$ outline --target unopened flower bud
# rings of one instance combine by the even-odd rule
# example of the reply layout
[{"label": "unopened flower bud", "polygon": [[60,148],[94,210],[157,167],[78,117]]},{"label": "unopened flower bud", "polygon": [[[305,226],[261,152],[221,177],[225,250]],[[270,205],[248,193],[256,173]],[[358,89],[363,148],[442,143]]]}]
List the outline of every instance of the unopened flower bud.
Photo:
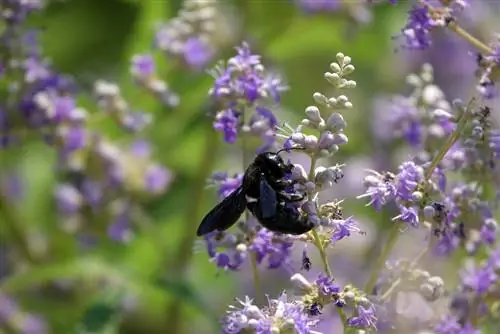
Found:
[{"label": "unopened flower bud", "polygon": [[339,85],[341,77],[336,73],[326,72],[324,75],[325,79],[329,82],[334,85]]},{"label": "unopened flower bud", "polygon": [[336,59],[338,64],[342,67],[344,64],[343,65],[345,55],[342,53],[340,52],[336,54]]},{"label": "unopened flower bud", "polygon": [[330,65],[331,70],[335,73],[339,73],[341,70],[341,68],[339,64],[334,62],[333,61]]},{"label": "unopened flower bud", "polygon": [[328,105],[328,98],[324,95],[321,93],[317,92],[313,94],[313,99],[319,104],[326,106]]},{"label": "unopened flower bud", "polygon": [[307,179],[307,173],[302,165],[298,164],[294,164],[294,168],[292,170],[292,174],[291,176],[292,180],[299,181],[306,181]]},{"label": "unopened flower bud", "polygon": [[342,115],[338,113],[334,112],[328,118],[326,122],[327,126],[328,127],[335,132],[345,129],[346,125],[346,123]]},{"label": "unopened flower bud", "polygon": [[302,275],[298,273],[292,275],[290,279],[295,288],[302,291],[306,292],[306,293],[312,290],[312,286],[310,282]]},{"label": "unopened flower bud", "polygon": [[349,64],[350,65],[345,66],[342,70],[342,74],[345,75],[347,75],[353,72],[354,72],[355,69],[354,66]]},{"label": "unopened flower bud", "polygon": [[321,116],[319,108],[315,106],[310,106],[306,108],[305,112],[308,118],[312,121],[318,123],[322,122],[323,120]]},{"label": "unopened flower bud", "polygon": [[326,131],[322,133],[320,138],[318,147],[321,149],[328,149],[331,145],[335,143],[335,141],[334,143],[335,138],[334,134],[329,131]]},{"label": "unopened flower bud", "polygon": [[309,149],[316,149],[318,144],[318,139],[316,136],[312,135],[307,135],[305,138],[304,142],[304,146]]},{"label": "unopened flower bud", "polygon": [[334,135],[333,144],[338,145],[342,145],[348,143],[348,138],[345,134],[341,133],[339,133]]}]

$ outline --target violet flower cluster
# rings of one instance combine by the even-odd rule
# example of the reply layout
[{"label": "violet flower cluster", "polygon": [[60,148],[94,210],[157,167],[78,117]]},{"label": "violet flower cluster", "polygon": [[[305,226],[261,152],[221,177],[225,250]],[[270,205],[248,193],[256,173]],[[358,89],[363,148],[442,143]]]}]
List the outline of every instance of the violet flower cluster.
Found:
[{"label": "violet flower cluster", "polygon": [[[315,226],[313,231],[297,236],[293,236],[270,231],[260,225],[256,219],[248,215],[231,230],[213,232],[205,236],[206,249],[211,260],[218,267],[225,270],[240,270],[245,263],[251,262],[255,277],[259,277],[259,271],[262,263],[270,269],[282,267],[293,273],[291,280],[298,290],[292,295],[285,292],[276,299],[268,298],[268,305],[259,308],[249,297],[238,301],[239,306],[231,306],[222,321],[223,333],[315,333],[315,327],[320,321],[323,308],[333,305],[341,316],[344,326],[354,329],[374,329],[376,325],[375,307],[363,292],[350,285],[341,287],[334,282],[325,254],[326,248],[355,233],[362,232],[352,217],[344,217],[340,200],[319,205],[319,193],[333,186],[343,178],[342,165],[337,165],[326,167],[317,165],[318,159],[332,157],[348,140],[344,130],[347,124],[340,112],[353,108],[352,102],[342,91],[356,87],[356,81],[347,78],[355,70],[350,57],[338,52],[335,63],[330,64],[331,72],[325,72],[325,78],[337,91],[338,95],[328,96],[319,92],[312,94],[316,104],[306,108],[304,118],[295,129],[286,123],[281,128],[266,100],[272,99],[277,103],[285,87],[279,78],[269,74],[261,63],[260,56],[251,53],[249,45],[245,43],[237,49],[237,55],[229,60],[226,66],[220,65],[214,73],[215,83],[209,94],[224,108],[215,116],[214,129],[223,133],[224,139],[229,144],[243,143],[243,151],[247,140],[251,135],[258,137],[265,143],[256,149],[256,154],[275,147],[279,138],[285,150],[298,148],[311,159],[311,169],[307,173],[302,165],[295,164],[290,177],[294,184],[294,190],[305,194],[306,198],[297,209],[299,213]],[[217,187],[220,198],[225,198],[242,183],[242,174],[230,176],[226,173],[216,172],[210,182]],[[313,266],[305,249],[306,244],[313,244],[322,255],[324,270],[314,282],[310,282],[301,274],[297,272],[301,269],[311,270]],[[297,247],[303,248],[302,266],[298,267],[291,258],[292,250]]]},{"label": "violet flower cluster", "polygon": [[[344,218],[340,202],[317,205],[318,192],[332,186],[342,178],[342,166],[316,167],[319,158],[332,156],[347,140],[344,131],[346,124],[339,110],[352,108],[352,102],[344,95],[329,97],[315,92],[314,98],[318,105],[332,111],[324,118],[317,106],[306,107],[306,117],[296,129],[285,124],[276,135],[285,139],[284,148],[300,148],[312,158],[310,171],[296,164],[290,178],[295,181],[294,189],[306,193],[308,198],[299,209],[316,226],[311,232],[290,240],[289,247],[294,247],[299,240],[316,245],[324,262],[324,272],[312,283],[298,272],[290,278],[297,290],[291,303],[287,293],[270,300],[268,306],[259,308],[248,298],[237,307],[231,307],[223,320],[224,332],[229,333],[314,333],[315,317],[321,318],[323,308],[328,304],[334,305],[346,330],[357,328],[367,332],[430,332],[440,334],[479,333],[482,325],[494,323],[498,316],[497,307],[498,256],[496,210],[498,206],[498,132],[492,123],[490,106],[483,104],[493,97],[497,48],[493,45],[481,48],[491,51],[478,57],[478,93],[485,102],[449,100],[434,81],[432,65],[425,64],[420,74],[410,75],[407,80],[414,90],[407,96],[396,96],[383,105],[387,108],[386,133],[409,146],[411,158],[399,163],[398,171],[370,171],[365,180],[366,192],[357,198],[364,199],[377,211],[387,210],[389,205],[397,210],[393,215],[394,229],[363,291],[349,285],[342,288],[334,283],[324,249],[354,232],[361,232],[352,218]],[[410,12],[409,19],[401,34],[407,50],[424,49],[431,46],[431,31],[445,27],[476,44],[457,24],[459,14],[469,5],[461,1],[417,1]],[[420,267],[420,260],[431,257],[447,257],[459,251],[464,251],[471,259],[462,272],[460,285],[455,289],[448,288],[444,279]],[[394,264],[382,266],[401,232],[413,233],[421,229],[426,235],[421,252],[412,260],[399,260]],[[355,82],[345,78],[354,70],[349,57],[339,54],[325,78],[338,89],[355,87]],[[403,294],[416,294],[423,304],[434,310],[429,317],[404,317],[398,301]],[[218,114],[216,129],[224,131],[226,140],[234,144],[238,131],[240,113]],[[228,194],[226,186],[239,185],[239,176],[231,177],[217,179],[221,194]],[[302,260],[302,269],[311,270],[312,263],[304,249]],[[448,301],[449,308],[436,310],[443,301]],[[210,256],[214,258],[212,244],[208,242]],[[240,229],[250,225],[248,221],[240,224]],[[275,305],[281,305],[282,312],[276,312]],[[261,230],[252,220],[251,228]],[[218,233],[222,241],[226,233]],[[346,310],[353,312],[346,316]]]},{"label": "violet flower cluster", "polygon": [[[393,218],[395,225],[383,252],[388,255],[401,231],[422,230],[427,235],[420,252],[414,260],[399,260],[395,265],[387,264],[383,271],[375,271],[366,287],[373,293],[379,321],[379,331],[433,333],[442,334],[477,333],[497,322],[496,299],[498,228],[496,220],[498,204],[497,131],[492,116],[493,107],[487,104],[492,97],[496,67],[495,48],[475,39],[459,25],[458,12],[466,7],[467,3],[452,1],[418,1],[411,11],[408,23],[402,32],[407,39],[407,49],[426,49],[431,45],[430,32],[439,27],[446,28],[479,47],[477,84],[479,98],[473,98],[467,103],[457,100],[449,101],[439,87],[433,83],[433,70],[429,64],[425,64],[421,73],[410,75],[407,80],[414,90],[407,96],[396,96],[378,106],[387,110],[380,112],[394,139],[400,140],[410,148],[410,159],[400,162],[397,172],[384,172],[370,171],[365,180],[366,192],[359,196],[377,211],[397,208]],[[468,255],[457,286],[453,288],[442,278],[419,267],[423,259],[448,257],[458,252]],[[398,302],[402,294],[417,293],[425,306],[432,310],[429,317],[404,317]],[[444,303],[450,305],[444,309],[440,305]]]},{"label": "violet flower cluster", "polygon": [[158,24],[156,31],[156,35],[154,45],[164,54],[180,61],[189,68],[195,70],[203,70],[210,64],[216,55],[216,51],[220,44],[219,31],[226,28],[221,24],[224,20],[220,7],[215,1],[192,0],[187,0],[182,2],[182,7],[176,16],[167,22]]},{"label": "violet flower cluster", "polygon": [[[500,247],[497,222],[500,194],[500,133],[492,100],[498,97],[497,83],[500,77],[500,42],[483,43],[460,25],[473,3],[463,0],[411,0],[407,21],[394,39],[399,52],[417,52],[434,47],[432,36],[437,30],[447,30],[451,37],[469,41],[478,67],[470,79],[476,96],[451,100],[435,80],[433,65],[424,64],[421,71],[406,78],[411,93],[385,99],[378,105],[383,131],[374,139],[391,143],[404,151],[404,157],[386,170],[368,170],[363,183],[366,190],[355,199],[374,214],[388,214],[390,226],[387,239],[368,261],[371,268],[365,286],[341,282],[341,268],[331,267],[327,252],[354,234],[365,235],[356,219],[345,212],[344,199],[326,200],[323,192],[335,187],[349,170],[337,159],[340,148],[348,143],[346,114],[355,107],[347,92],[358,86],[351,76],[355,70],[351,57],[338,52],[323,77],[331,86],[328,94],[315,92],[299,123],[294,127],[285,119],[278,119],[275,112],[289,87],[279,73],[265,65],[265,56],[253,52],[250,43],[241,42],[234,56],[212,68],[213,84],[206,97],[217,107],[211,122],[225,144],[241,148],[242,172],[251,162],[254,154],[281,150],[283,155],[294,151],[310,160],[309,168],[295,162],[288,177],[292,186],[286,191],[305,195],[302,201],[287,204],[313,228],[300,236],[266,230],[248,210],[231,229],[209,233],[200,241],[215,267],[230,274],[251,266],[256,296],[239,298],[220,318],[220,332],[228,334],[320,334],[319,326],[337,318],[344,333],[395,333],[478,334],[489,328],[496,329],[499,319]],[[99,79],[94,84],[95,111],[82,108],[77,101],[81,94],[75,81],[54,68],[41,50],[40,32],[26,26],[31,14],[44,8],[42,0],[5,0],[0,5],[0,154],[21,150],[36,141],[55,153],[53,198],[60,229],[71,237],[123,244],[131,241],[146,216],[143,204],[168,192],[174,173],[155,161],[155,149],[141,134],[154,122],[152,114],[135,108],[115,82]],[[224,14],[217,1],[185,0],[176,17],[157,26],[153,47],[185,70],[205,71],[215,58],[222,42]],[[14,271],[49,261],[54,250],[48,247],[33,257],[33,242],[24,235],[15,213],[24,188],[16,172],[0,164],[0,213],[19,244],[1,245],[0,261],[8,261],[11,250],[25,256],[13,268],[1,266],[0,279]],[[154,97],[164,108],[173,109],[183,101],[159,74],[153,51],[134,55],[130,61],[130,76],[138,89]],[[43,318],[22,309],[21,299],[0,290],[0,328],[16,333],[41,334],[53,332]],[[358,22],[368,22],[372,14],[368,3],[333,0],[295,0],[289,2],[308,12],[347,13]],[[222,201],[241,186],[244,174],[215,171],[208,181]],[[280,269],[289,275],[289,286],[275,296],[264,295],[261,271]],[[389,259],[398,240],[403,233],[419,251],[413,259]],[[123,132],[123,142],[118,142],[97,129],[101,121],[113,124]],[[464,259],[456,276],[439,267]],[[311,250],[317,251],[321,263],[312,262]],[[396,0],[377,2],[399,6]],[[34,287],[37,293],[48,287]]]},{"label": "violet flower cluster", "polygon": [[[90,112],[76,103],[80,93],[76,84],[71,78],[53,68],[49,59],[45,57],[39,39],[41,32],[27,27],[26,22],[32,13],[43,9],[43,1],[22,1],[8,0],[0,4],[0,83],[0,145],[1,153],[22,152],[26,146],[38,141],[43,142],[56,153],[57,159],[51,166],[56,175],[56,184],[53,191],[58,220],[63,231],[74,235],[75,240],[86,237],[109,239],[120,242],[129,241],[133,235],[138,212],[142,211],[142,204],[150,198],[164,194],[172,179],[172,172],[154,161],[151,144],[140,138],[140,133],[152,120],[152,114],[134,110],[121,95],[119,85],[98,79],[95,84],[96,112]],[[155,65],[151,56],[144,54],[133,56],[131,74],[138,87],[154,94],[158,101],[174,108],[180,100],[168,87],[167,83],[155,74]],[[51,332],[41,318],[22,312],[16,302],[2,292],[0,299],[0,326],[4,326],[17,333],[38,334]],[[29,265],[43,261],[51,255],[47,249],[36,257],[28,256],[34,246],[24,236],[15,215],[7,213],[2,218],[2,223],[10,226],[20,241],[18,247],[23,248],[27,258],[20,262],[24,265]],[[21,189],[17,189],[14,176],[2,177],[8,173],[2,162],[0,169],[2,173],[0,189],[0,211],[10,212],[8,207],[14,205]],[[114,122],[128,134],[128,143],[118,144],[96,129],[94,125],[107,120]]]}]

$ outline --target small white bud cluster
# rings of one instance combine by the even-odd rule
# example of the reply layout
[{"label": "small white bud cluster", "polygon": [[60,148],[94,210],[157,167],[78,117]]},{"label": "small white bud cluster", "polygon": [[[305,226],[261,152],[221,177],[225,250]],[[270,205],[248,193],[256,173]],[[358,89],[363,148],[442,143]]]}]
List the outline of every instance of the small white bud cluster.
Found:
[{"label": "small white bud cluster", "polygon": [[146,74],[141,72],[136,69],[134,63],[142,61],[139,58],[145,56],[141,55],[135,55],[132,59],[132,64],[131,73],[135,81],[139,86],[143,87],[159,99],[163,103],[170,107],[174,107],[178,106],[180,100],[178,95],[173,92],[169,87],[166,81],[159,79],[154,73],[150,74]]},{"label": "small white bud cluster", "polygon": [[418,116],[422,124],[428,127],[427,135],[438,139],[447,136],[446,130],[442,124],[442,120],[451,120],[455,117],[452,112],[452,107],[446,98],[444,93],[441,88],[434,84],[434,76],[433,67],[427,63],[422,66],[421,74],[411,74],[406,78],[406,82],[414,88],[409,98],[410,103],[418,110]]},{"label": "small white bud cluster", "polygon": [[[313,105],[306,108],[305,111],[306,117],[301,122],[290,138],[293,144],[305,148],[307,153],[320,157],[329,157],[338,151],[340,145],[348,143],[348,138],[343,132],[346,126],[346,122],[343,117],[338,111],[353,108],[352,103],[346,95],[341,95],[328,97],[321,93],[317,92],[313,94],[314,101],[321,107],[334,111],[327,117],[323,117],[319,107]],[[348,75],[354,72],[355,68],[351,63],[351,58],[339,52],[336,56],[337,62],[329,64],[332,72],[325,72],[325,79],[338,89],[346,89],[356,87],[356,81],[344,78]],[[303,132],[304,128],[309,128],[320,132],[316,135],[307,135]]]},{"label": "small white bud cluster", "polygon": [[212,35],[217,31],[217,22],[219,15],[216,1],[191,0],[183,1],[183,6],[178,13],[176,17],[172,19],[168,22],[160,25],[157,29],[156,44],[162,50],[172,55],[181,56],[184,51],[186,41],[193,37],[197,38],[208,46],[212,44]]},{"label": "small white bud cluster", "polygon": [[113,83],[102,80],[98,80],[94,86],[94,94],[97,100],[99,107],[108,112],[113,118],[118,123],[125,128],[134,131],[139,131],[152,122],[152,118],[151,114],[132,112],[128,104],[121,95],[119,86]]},{"label": "small white bud cluster", "polygon": [[41,91],[41,92],[35,94],[34,101],[37,107],[44,112],[46,117],[51,120],[55,119],[72,124],[72,125],[83,124],[88,118],[88,113],[85,109],[74,106],[71,110],[66,109],[72,105],[72,97],[68,96],[60,95],[54,92]]}]

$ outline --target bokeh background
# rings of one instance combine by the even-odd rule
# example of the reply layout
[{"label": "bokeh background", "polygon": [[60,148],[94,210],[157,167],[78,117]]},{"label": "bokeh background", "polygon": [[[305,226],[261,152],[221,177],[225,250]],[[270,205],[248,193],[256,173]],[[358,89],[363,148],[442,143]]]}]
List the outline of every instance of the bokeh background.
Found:
[{"label": "bokeh background", "polygon": [[[78,102],[96,117],[100,113],[92,97],[92,85],[98,78],[117,82],[128,102],[154,116],[154,121],[140,136],[153,144],[154,158],[169,168],[175,177],[164,194],[146,203],[144,221],[129,242],[120,243],[104,238],[91,247],[83,248],[76,236],[63,230],[52,196],[59,177],[54,170],[56,151],[36,139],[13,149],[0,151],[0,171],[4,187],[15,187],[22,195],[0,211],[1,245],[0,289],[2,293],[14,298],[24,312],[40,316],[46,322],[49,333],[217,333],[217,322],[235,298],[254,294],[250,268],[237,272],[219,272],[194,234],[201,218],[218,200],[215,190],[207,187],[207,178],[215,171],[241,172],[242,168],[240,146],[223,143],[220,133],[213,131],[207,92],[214,80],[206,72],[189,69],[173,57],[154,51],[160,75],[180,97],[180,106],[170,109],[136,87],[130,77],[130,59],[134,54],[152,52],[156,23],[171,20],[183,6],[183,0],[68,0],[50,2],[44,10],[30,18],[29,25],[42,28],[43,49],[55,68],[74,77],[79,87]],[[475,58],[471,47],[446,30],[434,34],[434,45],[430,50],[411,52],[400,48],[398,36],[405,22],[410,3],[366,5],[360,0],[341,1],[225,0],[217,3],[221,16],[217,36],[217,59],[226,59],[234,54],[235,46],[246,40],[254,52],[262,55],[265,66],[280,73],[290,87],[276,112],[280,120],[293,124],[299,121],[305,107],[313,103],[312,94],[317,91],[328,93],[329,85],[322,77],[338,51],[352,57],[356,70],[353,76],[359,86],[349,93],[355,107],[346,114],[350,143],[342,148],[331,163],[346,163],[345,177],[333,190],[323,194],[322,201],[345,197],[344,210],[361,221],[366,235],[354,235],[330,251],[331,264],[337,280],[362,285],[374,255],[379,253],[392,212],[375,213],[354,197],[363,193],[362,178],[366,169],[388,170],[412,153],[387,137],[387,96],[407,93],[404,78],[428,61],[434,66],[436,81],[449,98],[468,98],[474,89]],[[463,18],[463,25],[485,41],[491,40],[499,12],[496,1],[479,1]],[[289,271],[261,269],[265,290],[272,296],[289,287]],[[92,126],[115,142],[127,142],[132,139],[105,120],[92,122]],[[25,237],[33,251],[45,254],[43,262],[30,265],[18,250],[19,237]],[[394,255],[412,255],[416,237],[412,234],[402,241]],[[17,229],[9,228],[5,220],[15,218]],[[299,266],[302,248],[296,248],[296,261]],[[311,251],[313,264],[320,268],[318,258]],[[326,327],[335,326],[333,313]],[[6,324],[2,331],[17,332]],[[299,163],[303,158],[297,155],[292,157]],[[450,267],[447,272],[455,274],[457,270]]]}]

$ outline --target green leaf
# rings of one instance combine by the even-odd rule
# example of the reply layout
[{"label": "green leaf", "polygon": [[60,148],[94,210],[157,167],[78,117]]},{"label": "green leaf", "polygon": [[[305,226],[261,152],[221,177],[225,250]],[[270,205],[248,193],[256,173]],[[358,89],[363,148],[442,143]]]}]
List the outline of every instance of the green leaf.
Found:
[{"label": "green leaf", "polygon": [[117,328],[119,323],[121,310],[120,305],[120,293],[117,291],[112,291],[103,295],[94,303],[85,312],[81,321],[77,326],[74,332],[76,334],[88,334],[92,333],[107,334],[112,334],[117,333]]},{"label": "green leaf", "polygon": [[207,304],[193,288],[191,285],[183,281],[168,279],[170,278],[159,279],[156,284],[160,287],[172,293],[180,300],[184,302],[209,318],[214,327],[216,333],[219,329],[219,325],[218,316],[213,312],[211,307]]}]

